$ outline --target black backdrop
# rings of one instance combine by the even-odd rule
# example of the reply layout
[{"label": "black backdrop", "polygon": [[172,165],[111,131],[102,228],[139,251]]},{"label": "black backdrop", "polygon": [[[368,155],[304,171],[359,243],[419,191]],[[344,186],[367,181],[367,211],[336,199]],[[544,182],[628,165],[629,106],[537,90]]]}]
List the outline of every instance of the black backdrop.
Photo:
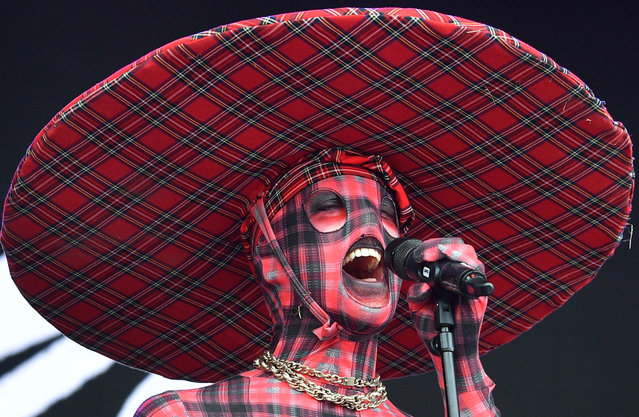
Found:
[{"label": "black backdrop", "polygon": [[[24,1],[0,6],[2,50],[2,102],[0,187],[3,193],[8,188],[12,173],[31,140],[56,112],[79,94],[116,70],[155,48],[177,38],[237,20],[289,11],[349,5],[366,6],[390,5],[431,9],[479,21],[502,29],[541,50],[582,78],[606,104],[614,118],[623,122],[632,134],[639,129],[637,111],[637,40],[632,2],[570,1],[548,3],[527,1],[521,2],[406,1],[349,3],[330,1],[271,1],[251,2],[235,0],[224,2],[171,2],[149,1],[93,4],[87,1],[43,2]],[[485,368],[498,385],[494,396],[504,416],[618,416],[637,415],[635,403],[639,393],[639,368],[635,355],[639,339],[637,258],[624,243],[597,278],[563,307],[523,336],[484,357]],[[69,399],[59,403],[42,416],[66,416],[85,415],[114,417],[124,396],[142,377],[142,373],[117,366]],[[444,415],[434,375],[389,382],[390,398],[404,410],[417,416]],[[0,361],[0,374],[18,360],[18,356]],[[24,396],[37,395],[24,386]]]}]

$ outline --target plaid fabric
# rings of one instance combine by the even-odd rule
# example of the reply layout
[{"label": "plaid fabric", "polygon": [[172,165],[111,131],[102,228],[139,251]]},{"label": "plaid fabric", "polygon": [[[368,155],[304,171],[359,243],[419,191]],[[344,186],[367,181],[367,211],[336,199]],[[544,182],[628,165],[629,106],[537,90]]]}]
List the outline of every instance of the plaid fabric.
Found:
[{"label": "plaid fabric", "polygon": [[385,186],[388,191],[392,192],[398,209],[398,220],[402,230],[407,231],[414,216],[413,210],[402,186],[387,163],[380,156],[359,155],[338,148],[322,150],[310,160],[302,162],[283,174],[281,178],[269,187],[265,201],[268,217],[272,218],[274,214],[282,208],[290,199],[307,186],[327,178],[340,175],[355,175],[376,180]]},{"label": "plaid fabric", "polygon": [[[397,228],[397,221],[405,230],[413,215],[412,208],[402,188],[390,168],[378,157],[355,155],[339,149],[321,151],[318,156],[295,166],[270,187],[266,197],[258,199],[258,206],[264,202],[263,213],[254,207],[252,211],[258,214],[249,217],[242,226],[245,247],[253,267],[252,247],[260,235],[250,234],[251,228],[258,232],[262,229],[270,250],[277,255],[270,263],[283,267],[280,273],[287,287],[291,285],[304,306],[324,325],[314,331],[321,338],[333,338],[338,330],[335,324],[331,325],[331,319],[343,324],[337,317],[344,315],[333,307],[333,314],[329,315],[323,309],[326,294],[316,294],[316,298],[307,289],[312,287],[319,288],[332,281],[324,277],[315,278],[315,284],[310,284],[306,271],[326,271],[331,264],[333,291],[341,281],[341,263],[348,249],[360,235],[375,238],[382,250],[381,242],[390,236],[381,234],[382,219],[380,190],[376,183],[380,183],[393,194],[382,198],[389,198],[393,207],[393,228]],[[345,204],[344,215],[349,214],[339,234],[332,233],[328,242],[325,238],[329,234],[317,232],[309,221],[309,213],[302,209],[312,194],[320,189],[334,191]],[[291,236],[284,237],[281,226],[277,237],[269,221],[289,200],[299,204],[288,209],[289,214],[284,214],[284,218],[297,218],[297,222],[287,228]],[[284,253],[276,240],[289,245],[289,250],[297,251],[301,248],[290,248],[290,242],[297,242],[309,253]],[[368,313],[354,310],[354,314],[347,322],[360,319]],[[370,225],[365,227],[355,225],[362,222],[356,218],[365,218]],[[345,297],[348,288],[340,287],[340,295]],[[371,203],[371,196],[377,196],[377,203]],[[304,284],[299,280],[300,272],[304,275]],[[366,321],[365,326],[377,325]],[[292,258],[294,269],[289,263]],[[343,307],[349,304],[337,303]],[[370,233],[373,228],[378,233]],[[398,231],[393,236],[398,237]]]},{"label": "plaid fabric", "polygon": [[[370,308],[351,296],[344,285],[342,262],[355,242],[365,236],[387,243],[393,238],[383,231],[380,209],[382,198],[388,194],[370,172],[362,169],[364,176],[344,175],[330,175],[299,190],[305,179],[274,186],[283,195],[289,195],[289,188],[297,191],[269,221],[269,232],[255,236],[252,251],[258,281],[262,287],[274,324],[274,336],[271,348],[275,357],[297,362],[329,374],[346,375],[367,380],[374,379],[378,338],[377,334],[392,319],[399,296],[400,283],[395,276],[388,276],[385,305],[380,308]],[[405,415],[387,401],[374,410],[356,411],[325,401],[321,402],[262,371],[250,371],[203,389],[165,393],[150,399],[139,408],[138,416],[185,415],[196,416],[229,415],[306,415],[310,416]],[[329,190],[338,194],[345,204],[346,221],[331,232],[321,232],[315,228],[305,204],[315,192]],[[324,317],[309,313],[304,300],[311,296],[326,317],[330,317],[340,330],[331,337],[318,339],[315,329],[322,325]],[[363,393],[362,389],[356,390],[329,384],[316,378],[308,378],[333,391],[350,395]],[[316,178],[324,171],[321,165],[306,166],[305,172]],[[276,257],[270,233],[282,255]]]},{"label": "plaid fabric", "polygon": [[[390,291],[385,304],[376,308],[368,307],[345,289],[341,264],[351,247],[362,236],[371,237],[388,242],[393,239],[384,230],[380,209],[386,191],[372,178],[340,175],[326,178],[303,189],[287,202],[271,221],[273,233],[300,282],[341,327],[339,338],[317,340],[313,330],[320,323],[306,309],[295,308],[302,305],[302,295],[295,291],[281,261],[273,252],[272,247],[264,237],[256,239],[254,259],[276,329],[272,348],[275,357],[295,361],[328,374],[348,375],[367,380],[374,378],[378,338],[377,334],[392,317],[399,292],[399,283],[393,274],[388,277]],[[392,416],[405,415],[387,400],[375,409],[356,411],[325,401],[317,401],[306,393],[299,393],[287,384],[261,371],[250,371],[203,389],[163,393],[148,400],[138,410],[137,417],[166,416],[270,415],[339,416],[377,415]],[[305,204],[315,192],[336,191],[344,199],[347,215],[345,223],[333,232],[316,231]],[[473,412],[475,416],[499,415],[492,401],[490,380],[486,377],[475,382],[461,378],[460,410]],[[363,393],[356,390],[328,384],[320,379],[310,378],[335,392],[351,395]],[[474,326],[474,353],[469,351],[470,359],[462,361],[463,365],[478,362],[477,343],[479,326]],[[470,320],[462,316],[459,329],[469,330],[481,317],[471,315]],[[428,316],[417,309],[418,324]],[[479,309],[471,312],[484,314],[486,298]]]},{"label": "plaid fabric", "polygon": [[[460,403],[460,410],[468,410],[472,416],[492,416],[501,414],[495,405],[491,394],[495,386],[484,370],[479,357],[478,339],[488,300],[487,296],[474,299],[458,296],[452,303],[455,315],[455,325],[453,329],[455,381]],[[408,303],[417,332],[424,343],[429,343],[438,333],[435,324],[434,313],[436,309],[430,286],[425,283],[416,283],[410,286],[407,295]],[[465,244],[459,238],[448,238],[444,239],[430,239],[423,243],[416,252],[417,260],[431,262],[446,258],[455,260],[483,270],[483,264],[478,260],[473,247]],[[430,356],[438,372],[438,380],[444,399],[445,393],[441,357],[434,355],[429,351]]]},{"label": "plaid fabric", "polygon": [[[293,416],[323,416],[409,416],[386,401],[376,410],[365,410],[358,412],[324,402],[304,402],[304,394],[292,390],[275,379],[261,378],[252,378],[250,384],[247,377],[239,376],[211,386],[194,390],[172,391],[157,395],[149,399],[140,406],[134,417],[208,417],[264,415]],[[484,394],[476,392],[466,392],[459,395],[459,406],[467,415],[475,417],[489,417],[496,416],[491,409],[483,408]],[[281,404],[280,398],[295,400]]]},{"label": "plaid fabric", "polygon": [[[16,285],[38,312],[75,341],[123,363],[174,378],[214,381],[243,371],[270,341],[270,322],[263,298],[243,255],[239,228],[257,195],[301,159],[335,146],[385,158],[403,185],[417,215],[408,235],[421,239],[457,235],[476,248],[496,289],[487,311],[480,344],[482,353],[511,340],[556,309],[591,279],[617,245],[628,217],[633,183],[630,139],[622,126],[611,119],[603,105],[579,79],[533,48],[491,27],[442,14],[412,9],[340,9],[281,15],[237,23],[176,41],[127,66],[70,103],[39,133],[17,171],[5,205],[2,240]],[[413,329],[407,305],[400,301],[395,318],[380,336],[377,371],[385,378],[425,372],[432,366],[421,341]]]},{"label": "plaid fabric", "polygon": [[[367,416],[409,416],[399,410],[388,401],[381,404],[378,408],[356,411],[324,401],[320,402],[303,393],[293,390],[285,383],[264,374],[260,371],[249,371],[244,374],[213,385],[198,389],[178,391],[171,391],[152,397],[140,406],[134,417],[178,417],[267,416],[271,415],[284,416],[326,417]],[[352,390],[342,389],[319,383],[335,391],[352,394]]]},{"label": "plaid fabric", "polygon": [[[302,286],[337,325],[340,337],[347,340],[368,338],[384,329],[393,317],[398,300],[401,282],[393,273],[389,275],[384,289],[375,294],[374,298],[386,300],[383,307],[371,308],[365,300],[359,299],[343,277],[342,263],[354,245],[363,239],[371,239],[380,246],[380,250],[394,238],[383,230],[380,209],[381,201],[386,192],[373,180],[349,175],[330,177],[305,188],[291,199],[274,217],[271,221],[275,237],[296,278],[291,278],[283,269],[282,261],[275,256],[266,239],[260,239],[255,246],[254,255],[258,278],[263,277],[264,292],[275,324],[275,335],[280,334],[280,329],[304,302],[300,291],[293,291],[293,281],[298,279]],[[347,213],[346,223],[337,231],[325,233],[315,230],[308,218],[304,206],[310,195],[317,190],[333,190],[343,198]],[[312,339],[305,355],[297,355],[293,358],[276,357],[300,362],[315,344]],[[324,323],[317,324],[313,317],[314,328]],[[296,352],[299,348],[286,350]],[[373,243],[366,246],[374,247]]]},{"label": "plaid fabric", "polygon": [[[263,201],[266,217],[270,219],[292,198],[306,187],[324,179],[344,175],[354,175],[379,181],[393,196],[398,211],[398,221],[402,231],[406,232],[414,216],[413,210],[402,186],[398,181],[391,168],[378,156],[358,155],[340,148],[324,149],[309,160],[302,161],[283,174],[281,178],[269,186],[258,198]],[[255,225],[255,216],[249,214],[240,229],[243,239],[244,248],[249,257],[249,264],[252,268],[250,250],[255,238],[251,233],[260,230]],[[254,203],[249,211],[253,211],[256,203]]]},{"label": "plaid fabric", "polygon": [[485,268],[482,262],[478,259],[475,250],[472,246],[465,244],[462,239],[454,237],[448,238],[430,239],[422,243],[414,250],[415,261],[420,262],[434,262],[441,259],[449,259],[458,262],[462,262],[475,269],[485,272]]},{"label": "plaid fabric", "polygon": [[[325,402],[316,401],[302,393],[295,391],[280,381],[255,372],[248,372],[243,375],[199,389],[166,392],[150,398],[140,406],[134,417],[207,417],[268,415],[317,417],[338,416],[410,416],[397,408],[389,401],[385,401],[378,408],[356,411]],[[499,412],[493,407],[487,408],[484,404],[493,400],[486,400],[485,393],[477,391],[461,393],[458,398],[460,410],[463,416],[484,417],[498,416]],[[337,390],[332,385],[330,389]],[[342,392],[348,394],[348,389]]]}]

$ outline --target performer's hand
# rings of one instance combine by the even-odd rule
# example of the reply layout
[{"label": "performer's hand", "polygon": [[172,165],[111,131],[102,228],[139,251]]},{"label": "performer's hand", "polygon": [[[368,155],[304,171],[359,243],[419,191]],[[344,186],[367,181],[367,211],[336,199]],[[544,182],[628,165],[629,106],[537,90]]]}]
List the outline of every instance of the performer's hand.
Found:
[{"label": "performer's hand", "polygon": [[[481,297],[474,299],[459,296],[455,296],[453,305],[455,316],[455,325],[453,330],[456,383],[459,392],[472,391],[485,388],[481,382],[492,383],[485,374],[479,358],[478,347],[479,334],[487,303],[487,297]],[[431,287],[426,283],[415,283],[409,288],[408,297],[409,308],[419,336],[425,344],[429,344],[430,340],[438,334],[435,326],[434,313],[436,307]],[[484,266],[477,258],[474,248],[466,244],[459,238],[449,238],[445,239],[432,239],[424,242],[416,253],[421,259],[416,260],[431,262],[441,259],[448,259],[463,262],[484,272]],[[442,371],[441,357],[430,354],[440,376],[441,385]]]},{"label": "performer's hand", "polygon": [[[465,415],[476,417],[491,417],[500,416],[500,412],[495,405],[492,397],[493,383],[484,370],[479,358],[478,343],[480,330],[487,303],[487,297],[483,296],[477,299],[455,296],[453,305],[455,320],[455,325],[453,330],[455,378],[460,411]],[[408,295],[409,308],[418,333],[423,342],[428,345],[430,341],[438,333],[435,327],[435,302],[432,290],[427,283],[416,283],[409,288]],[[478,260],[474,248],[457,238],[434,239],[424,242],[416,253],[419,261],[431,262],[440,259],[449,259],[463,262],[484,272],[483,264]],[[441,356],[429,353],[438,373],[440,387],[444,393],[444,385]]]}]

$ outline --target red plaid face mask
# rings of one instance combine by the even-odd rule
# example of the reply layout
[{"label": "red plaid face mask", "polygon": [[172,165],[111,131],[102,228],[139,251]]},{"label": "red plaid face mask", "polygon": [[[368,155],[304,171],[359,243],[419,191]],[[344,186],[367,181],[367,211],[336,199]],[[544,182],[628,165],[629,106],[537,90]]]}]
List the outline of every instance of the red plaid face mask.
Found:
[{"label": "red plaid face mask", "polygon": [[[305,188],[291,199],[270,221],[276,238],[294,274],[328,316],[350,335],[368,335],[376,333],[388,324],[394,313],[401,283],[383,264],[382,253],[387,243],[399,236],[394,200],[379,183],[369,178],[349,175],[342,175],[324,179]],[[254,250],[256,265],[264,278],[268,301],[273,314],[284,320],[301,303],[280,263],[262,237],[258,241]]]}]

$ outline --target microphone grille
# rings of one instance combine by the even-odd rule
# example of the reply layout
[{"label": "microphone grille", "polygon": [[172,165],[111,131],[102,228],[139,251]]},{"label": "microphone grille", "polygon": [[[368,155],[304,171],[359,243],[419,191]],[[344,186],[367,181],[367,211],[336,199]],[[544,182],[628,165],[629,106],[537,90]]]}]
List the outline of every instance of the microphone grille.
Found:
[{"label": "microphone grille", "polygon": [[406,270],[407,263],[406,261],[408,257],[416,247],[422,244],[422,241],[417,239],[403,238],[393,240],[389,243],[385,251],[384,256],[385,261],[394,273],[400,277],[407,277]]}]

